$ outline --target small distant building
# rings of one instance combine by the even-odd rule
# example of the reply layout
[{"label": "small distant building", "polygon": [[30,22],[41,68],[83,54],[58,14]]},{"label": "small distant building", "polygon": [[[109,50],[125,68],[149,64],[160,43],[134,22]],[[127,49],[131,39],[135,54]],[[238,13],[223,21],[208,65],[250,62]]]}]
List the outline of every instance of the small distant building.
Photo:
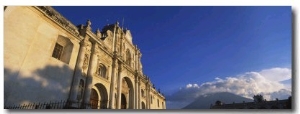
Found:
[{"label": "small distant building", "polygon": [[280,100],[276,99],[275,101],[266,101],[263,97],[262,95],[254,95],[254,102],[244,102],[244,101],[241,103],[234,103],[234,102],[230,104],[225,104],[218,100],[215,103],[215,105],[211,105],[210,109],[291,109],[291,97],[288,97],[290,98],[284,100]]}]

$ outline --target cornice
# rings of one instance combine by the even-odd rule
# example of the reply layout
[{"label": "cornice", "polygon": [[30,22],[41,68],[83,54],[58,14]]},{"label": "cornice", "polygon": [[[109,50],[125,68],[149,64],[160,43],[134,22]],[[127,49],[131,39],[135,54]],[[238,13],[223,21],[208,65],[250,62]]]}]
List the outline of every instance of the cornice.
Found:
[{"label": "cornice", "polygon": [[79,38],[79,33],[77,27],[74,25],[68,20],[64,17],[58,12],[53,8],[50,6],[32,6],[35,8],[39,11],[45,15],[45,17],[46,17],[51,20],[59,26],[71,34],[80,41],[84,38],[80,37]]}]

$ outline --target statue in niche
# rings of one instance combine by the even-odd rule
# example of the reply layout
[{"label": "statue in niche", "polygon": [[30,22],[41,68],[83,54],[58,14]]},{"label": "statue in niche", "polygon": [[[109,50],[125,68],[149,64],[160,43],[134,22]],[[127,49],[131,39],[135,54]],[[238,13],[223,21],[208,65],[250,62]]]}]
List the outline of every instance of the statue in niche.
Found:
[{"label": "statue in niche", "polygon": [[81,68],[86,69],[87,68],[89,59],[89,55],[87,54],[85,54],[83,65],[83,67]]},{"label": "statue in niche", "polygon": [[98,63],[96,71],[96,74],[99,75],[100,73],[100,63]]}]

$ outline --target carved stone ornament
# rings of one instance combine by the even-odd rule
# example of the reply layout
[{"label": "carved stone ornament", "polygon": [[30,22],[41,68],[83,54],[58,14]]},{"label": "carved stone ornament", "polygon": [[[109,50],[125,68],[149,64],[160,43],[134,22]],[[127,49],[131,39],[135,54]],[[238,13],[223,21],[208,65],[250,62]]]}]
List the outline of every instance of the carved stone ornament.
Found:
[{"label": "carved stone ornament", "polygon": [[100,49],[97,47],[95,47],[93,51],[95,51],[92,53],[97,54],[98,58],[100,56],[98,54],[100,53]]},{"label": "carved stone ornament", "polygon": [[99,64],[98,62],[97,67],[95,74],[98,75],[100,74],[100,62]]},{"label": "carved stone ornament", "polygon": [[59,24],[70,32],[74,35],[77,36],[79,33],[77,27],[74,25],[60,14],[60,12],[59,14],[56,10],[49,6],[37,6],[37,8],[38,8],[53,20]]},{"label": "carved stone ornament", "polygon": [[84,46],[86,50],[86,52],[91,53],[91,43],[88,41],[83,41],[85,42],[84,45]]},{"label": "carved stone ornament", "polygon": [[87,54],[85,54],[84,60],[82,68],[85,69],[88,67],[89,57],[89,55]]}]

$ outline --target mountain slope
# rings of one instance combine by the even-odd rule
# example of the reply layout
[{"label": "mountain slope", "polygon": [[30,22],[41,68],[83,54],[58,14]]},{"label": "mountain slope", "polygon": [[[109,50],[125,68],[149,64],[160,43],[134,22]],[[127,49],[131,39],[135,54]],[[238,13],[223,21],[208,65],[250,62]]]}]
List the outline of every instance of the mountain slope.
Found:
[{"label": "mountain slope", "polygon": [[202,95],[198,97],[191,103],[183,108],[184,109],[209,109],[211,104],[213,104],[214,105],[217,100],[219,100],[223,103],[227,104],[235,102],[236,103],[240,103],[244,101],[247,102],[251,102],[254,100],[250,99],[236,95],[232,93],[226,92],[220,92],[218,93],[213,93],[205,95]]}]

